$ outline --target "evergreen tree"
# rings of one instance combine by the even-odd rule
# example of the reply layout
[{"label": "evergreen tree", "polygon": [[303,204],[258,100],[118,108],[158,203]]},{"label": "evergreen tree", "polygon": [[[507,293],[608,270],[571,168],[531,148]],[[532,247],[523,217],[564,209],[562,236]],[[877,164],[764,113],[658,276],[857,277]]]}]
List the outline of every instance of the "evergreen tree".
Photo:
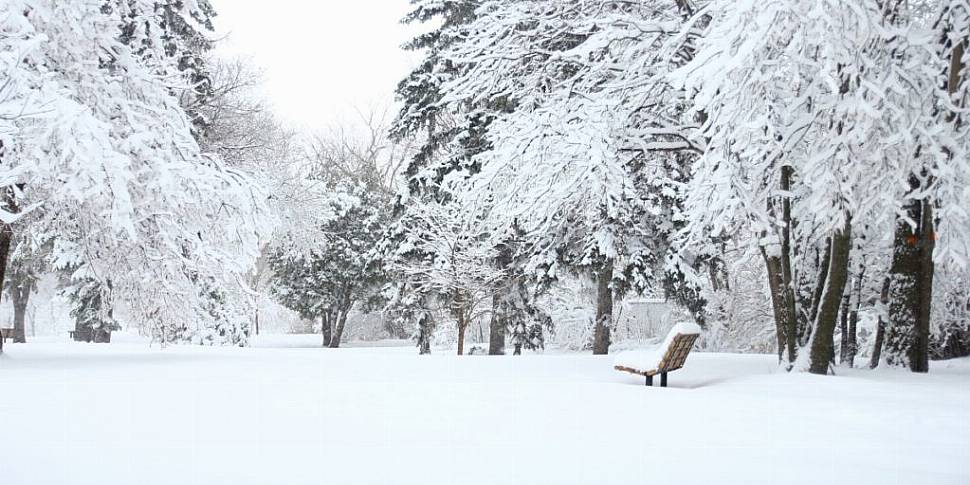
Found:
[{"label": "evergreen tree", "polygon": [[444,56],[460,70],[443,88],[450,111],[460,112],[465,106],[501,106],[483,128],[487,149],[470,155],[468,180],[454,179],[451,185],[467,207],[484,207],[491,233],[501,233],[517,220],[528,235],[531,257],[548,263],[542,278],[558,278],[561,271],[580,273],[597,282],[598,294],[594,353],[608,352],[614,300],[630,291],[665,287],[678,297],[691,301],[699,319],[703,302],[684,274],[688,261],[672,258],[670,247],[678,223],[677,188],[689,174],[685,167],[691,156],[674,153],[697,149],[684,130],[669,121],[684,110],[670,86],[656,79],[673,65],[659,57],[654,46],[673,35],[667,26],[683,22],[677,3],[660,1],[631,4],[627,2],[582,3],[545,1],[512,2],[497,0],[482,3],[473,22],[454,28],[452,37],[460,40],[449,45]]},{"label": "evergreen tree", "polygon": [[71,315],[75,320],[74,339],[78,341],[101,343],[108,343],[112,332],[122,328],[113,315],[114,311],[110,291],[110,281],[107,286],[95,279],[85,278],[80,280],[73,281],[64,292],[73,305]]},{"label": "evergreen tree", "polygon": [[471,155],[487,149],[487,142],[481,137],[482,127],[491,121],[489,114],[470,109],[455,110],[442,104],[442,87],[456,72],[455,66],[441,55],[443,50],[456,41],[454,28],[472,20],[479,2],[475,0],[412,0],[413,8],[403,21],[409,24],[438,24],[431,31],[417,36],[404,46],[406,50],[425,52],[425,59],[398,86],[396,95],[403,106],[391,128],[391,137],[397,140],[411,138],[419,141],[419,147],[404,171],[407,182],[405,192],[395,203],[395,219],[383,244],[389,267],[408,268],[409,275],[401,275],[405,281],[388,290],[395,295],[387,308],[399,317],[412,316],[416,318],[418,346],[422,354],[429,352],[435,302],[442,302],[458,320],[459,333],[462,337],[470,307],[470,289],[443,282],[442,278],[414,279],[418,266],[450,259],[423,244],[411,244],[419,241],[440,243],[456,235],[450,227],[443,233],[435,231],[449,225],[426,222],[440,220],[440,215],[456,210],[440,207],[454,201],[444,186],[447,180],[475,171],[475,167],[469,164]]},{"label": "evergreen tree", "polygon": [[319,230],[323,238],[306,251],[293,244],[284,244],[269,261],[275,275],[273,291],[282,304],[310,320],[320,319],[324,347],[339,348],[349,312],[357,305],[373,306],[379,296],[379,290],[383,284],[383,270],[378,259],[377,247],[388,221],[389,199],[383,192],[356,181],[341,181],[331,185],[333,190],[340,195],[334,198],[330,208],[335,216]]}]

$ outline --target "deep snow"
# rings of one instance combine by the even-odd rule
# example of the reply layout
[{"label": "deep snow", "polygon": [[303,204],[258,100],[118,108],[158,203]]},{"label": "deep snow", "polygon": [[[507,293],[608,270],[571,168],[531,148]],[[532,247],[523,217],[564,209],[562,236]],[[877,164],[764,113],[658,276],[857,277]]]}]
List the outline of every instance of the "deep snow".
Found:
[{"label": "deep snow", "polygon": [[692,353],[685,368],[670,375],[670,388],[645,388],[641,377],[613,371],[611,357],[552,353],[514,357],[418,355],[411,345],[373,348],[319,349],[317,336],[266,339],[255,349],[173,347],[162,350],[137,342],[100,345],[53,342],[8,345],[0,361],[0,483],[5,485],[84,484],[527,484],[968,484],[970,475],[970,360],[935,363],[929,376],[889,370],[840,370],[837,378],[779,372],[772,356]]}]

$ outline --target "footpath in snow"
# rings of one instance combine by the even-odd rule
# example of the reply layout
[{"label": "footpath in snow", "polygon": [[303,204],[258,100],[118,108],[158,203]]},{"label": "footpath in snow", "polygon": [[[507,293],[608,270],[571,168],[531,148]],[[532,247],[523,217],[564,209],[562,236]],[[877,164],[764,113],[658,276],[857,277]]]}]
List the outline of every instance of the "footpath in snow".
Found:
[{"label": "footpath in snow", "polygon": [[175,347],[162,350],[140,343],[100,345],[65,343],[9,345],[0,360],[0,481],[3,485],[362,484],[854,484],[969,484],[970,473],[970,359],[935,363],[929,376],[889,370],[840,370],[836,378],[780,372],[771,356],[692,353],[685,368],[670,374],[670,388],[645,388],[641,377],[613,371],[611,358],[569,354],[496,357],[437,355],[419,356],[411,345],[337,349],[303,348],[299,340],[276,339],[254,349]]}]

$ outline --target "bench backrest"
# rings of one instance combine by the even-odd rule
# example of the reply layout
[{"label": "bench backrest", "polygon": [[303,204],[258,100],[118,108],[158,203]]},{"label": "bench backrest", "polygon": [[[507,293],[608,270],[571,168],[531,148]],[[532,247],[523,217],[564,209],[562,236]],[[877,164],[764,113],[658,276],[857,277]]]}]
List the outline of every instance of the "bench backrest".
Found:
[{"label": "bench backrest", "polygon": [[699,335],[699,334],[678,334],[673,339],[667,348],[658,366],[658,370],[662,372],[667,372],[679,369],[683,367],[687,357]]}]

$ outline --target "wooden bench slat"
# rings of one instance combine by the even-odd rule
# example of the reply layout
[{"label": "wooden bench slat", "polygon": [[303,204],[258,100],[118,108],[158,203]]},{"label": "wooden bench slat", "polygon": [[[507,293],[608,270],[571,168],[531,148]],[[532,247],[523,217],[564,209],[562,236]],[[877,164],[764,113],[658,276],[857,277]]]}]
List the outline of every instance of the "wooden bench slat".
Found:
[{"label": "wooden bench slat", "polygon": [[662,376],[662,380],[661,385],[665,387],[666,375],[669,372],[680,369],[685,365],[686,360],[696,341],[700,335],[695,333],[689,334],[681,334],[679,333],[674,336],[655,369],[636,369],[631,367],[617,364],[613,366],[615,370],[621,371],[644,376],[647,378],[647,385],[652,384],[652,377],[659,374]]}]

